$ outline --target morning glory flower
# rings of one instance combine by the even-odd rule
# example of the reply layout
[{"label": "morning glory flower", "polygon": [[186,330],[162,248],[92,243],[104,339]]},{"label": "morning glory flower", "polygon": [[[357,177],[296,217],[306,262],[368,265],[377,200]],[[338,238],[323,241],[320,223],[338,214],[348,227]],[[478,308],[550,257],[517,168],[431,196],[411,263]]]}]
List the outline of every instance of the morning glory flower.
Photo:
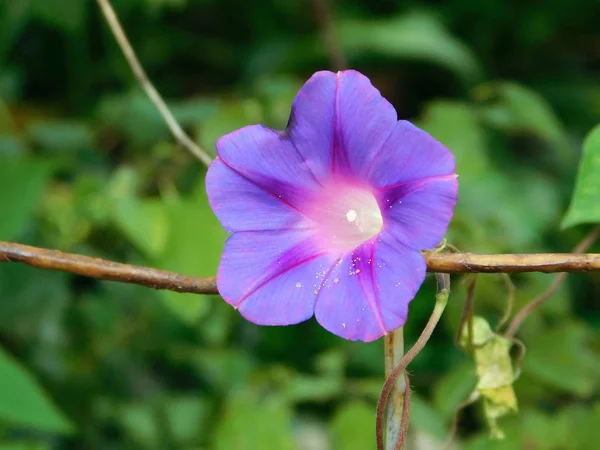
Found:
[{"label": "morning glory flower", "polygon": [[403,325],[407,319],[408,306],[425,278],[426,266],[421,250],[435,248],[446,232],[457,197],[457,183],[454,158],[450,151],[428,134],[407,121],[399,121],[393,107],[363,74],[350,70],[336,73],[325,71],[314,73],[294,99],[287,129],[281,132],[261,125],[248,126],[221,137],[217,143],[217,157],[209,167],[206,183],[210,205],[223,226],[231,235],[226,242],[217,275],[219,294],[248,320],[261,325],[287,325],[301,322],[313,317],[327,330],[346,339],[372,341]]}]

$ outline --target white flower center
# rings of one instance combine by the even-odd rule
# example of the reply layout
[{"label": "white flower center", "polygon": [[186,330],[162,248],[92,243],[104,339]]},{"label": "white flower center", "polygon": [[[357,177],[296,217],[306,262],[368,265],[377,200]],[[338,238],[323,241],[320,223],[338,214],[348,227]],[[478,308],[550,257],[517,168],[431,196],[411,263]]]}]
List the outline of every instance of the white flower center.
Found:
[{"label": "white flower center", "polygon": [[319,192],[318,197],[311,200],[308,208],[310,217],[319,224],[320,237],[324,246],[331,249],[347,251],[351,250],[378,234],[383,226],[383,219],[377,201],[371,192],[367,190],[348,185],[334,184]]}]

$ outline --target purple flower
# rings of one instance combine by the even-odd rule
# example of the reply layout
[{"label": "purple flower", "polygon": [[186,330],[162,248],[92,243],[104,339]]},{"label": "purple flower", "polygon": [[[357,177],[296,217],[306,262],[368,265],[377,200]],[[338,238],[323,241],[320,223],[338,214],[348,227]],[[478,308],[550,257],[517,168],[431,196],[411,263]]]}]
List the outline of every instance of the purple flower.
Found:
[{"label": "purple flower", "polygon": [[371,341],[403,325],[407,319],[408,304],[414,297],[425,277],[426,265],[421,250],[433,248],[440,242],[450,221],[457,196],[457,183],[454,158],[450,151],[428,134],[406,121],[398,121],[396,112],[364,75],[354,71],[333,72],[322,71],[313,75],[295,97],[287,129],[279,132],[260,125],[248,126],[220,138],[217,144],[217,157],[210,166],[206,182],[210,205],[226,230],[233,233],[225,245],[217,277],[218,288],[223,298],[249,320],[259,325],[288,325],[305,321],[314,315],[324,328],[346,339]]}]

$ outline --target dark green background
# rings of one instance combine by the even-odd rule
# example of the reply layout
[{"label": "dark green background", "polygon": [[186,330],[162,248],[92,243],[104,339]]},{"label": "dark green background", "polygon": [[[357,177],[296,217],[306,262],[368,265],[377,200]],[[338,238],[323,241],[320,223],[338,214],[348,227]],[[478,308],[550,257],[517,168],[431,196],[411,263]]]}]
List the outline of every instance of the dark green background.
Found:
[{"label": "dark green background", "polygon": [[[374,449],[374,406],[383,381],[382,343],[349,343],[322,330],[313,320],[294,327],[262,328],[246,322],[219,298],[174,294],[44,271],[13,264],[0,264],[0,449],[365,450]],[[474,252],[526,252],[569,251],[589,229],[585,224],[562,230],[560,224],[572,193],[584,136],[600,119],[600,4],[597,0],[499,1],[444,1],[338,0],[333,7],[334,25],[350,65],[366,74],[398,110],[399,117],[411,119],[449,146],[457,157],[460,188],[459,200],[448,238],[462,250]],[[0,239],[206,276],[214,274],[225,235],[208,207],[204,190],[205,168],[175,144],[161,118],[139,88],[92,0],[8,0],[0,3]],[[307,0],[114,0],[114,5],[146,69],[186,130],[211,153],[218,136],[252,122],[284,127],[293,96],[312,72],[329,67],[312,3]],[[600,441],[600,277],[575,274],[541,310],[528,319],[520,335],[529,350],[516,386],[521,412],[502,421],[507,440],[491,443],[479,405],[464,412],[457,441],[464,449],[584,449]],[[432,340],[411,366],[413,388],[412,449],[440,449],[455,410],[474,387],[472,360],[452,345],[465,297],[460,277],[455,277],[449,308]],[[480,276],[475,309],[494,325],[502,314],[507,295],[500,276]],[[412,305],[406,329],[408,343],[414,341],[433,307],[433,282],[428,280]],[[552,281],[551,274],[514,275],[518,307],[532,299]]]}]

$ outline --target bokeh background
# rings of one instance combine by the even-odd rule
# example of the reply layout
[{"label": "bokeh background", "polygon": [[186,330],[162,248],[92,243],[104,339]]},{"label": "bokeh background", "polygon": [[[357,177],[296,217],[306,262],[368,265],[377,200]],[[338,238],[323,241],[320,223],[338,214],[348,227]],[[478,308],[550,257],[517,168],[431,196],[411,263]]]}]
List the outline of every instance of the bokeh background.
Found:
[{"label": "bokeh background", "polygon": [[[347,342],[322,330],[314,320],[294,327],[262,328],[246,322],[219,298],[184,295],[48,272],[9,263],[0,264],[0,450],[109,449],[374,450],[374,411],[383,378],[383,344]],[[584,225],[560,229],[573,189],[584,136],[600,119],[600,4],[597,0],[497,1],[336,0],[332,6],[333,27],[350,66],[365,73],[397,109],[399,117],[411,119],[450,147],[457,156],[461,195],[448,236],[453,245],[470,252],[526,252],[569,251],[590,229]],[[174,143],[161,117],[139,88],[92,0],[12,0],[0,2],[0,239],[206,276],[214,274],[226,235],[209,209],[204,189],[205,167]],[[218,136],[252,122],[284,128],[294,94],[314,71],[331,67],[312,0],[114,0],[114,5],[145,68],[185,129],[211,153]],[[555,296],[526,322],[520,335],[528,350],[516,387],[520,412],[501,421],[507,439],[492,442],[479,404],[464,410],[455,445],[465,449],[592,449],[600,440],[600,276],[572,275]],[[447,311],[431,342],[412,364],[413,399],[411,449],[441,449],[458,405],[467,398],[475,383],[472,359],[453,344],[465,296],[461,277],[454,277],[454,291]],[[500,276],[479,277],[475,310],[495,325],[503,313],[508,293]],[[433,282],[429,279],[411,306],[405,339],[413,343],[433,308]],[[514,275],[517,307],[523,305],[549,286],[552,275]]]}]

